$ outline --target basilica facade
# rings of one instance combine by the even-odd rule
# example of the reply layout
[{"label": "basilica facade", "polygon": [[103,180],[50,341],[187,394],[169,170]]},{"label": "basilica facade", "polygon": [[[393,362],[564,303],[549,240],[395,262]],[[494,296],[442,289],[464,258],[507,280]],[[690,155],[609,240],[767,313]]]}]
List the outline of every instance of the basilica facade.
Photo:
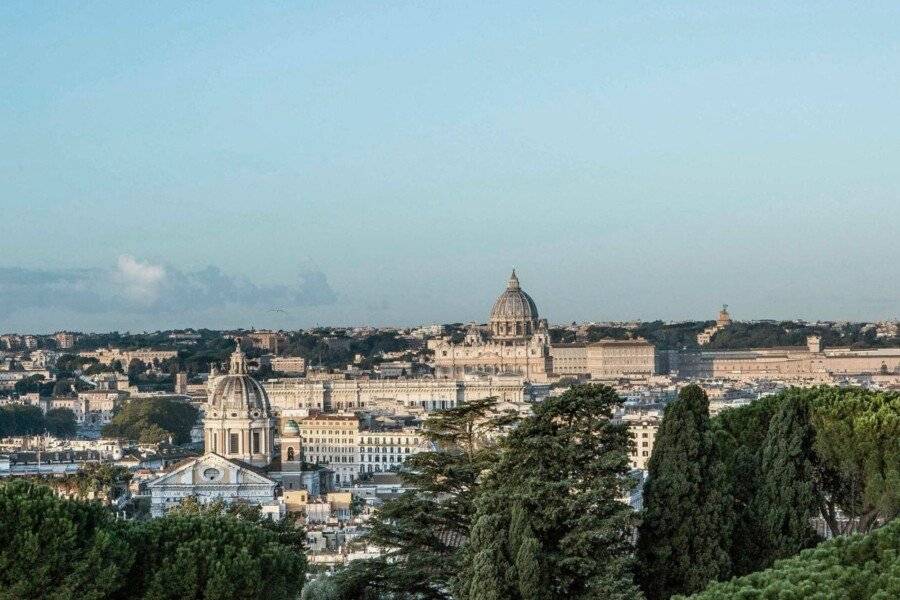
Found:
[{"label": "basilica facade", "polygon": [[[186,498],[193,497],[204,503],[218,500],[226,503],[241,502],[261,506],[263,513],[277,519],[283,515],[284,505],[276,496],[277,482],[270,473],[275,452],[276,421],[265,389],[248,373],[246,359],[239,342],[230,360],[230,368],[227,374],[214,374],[210,381],[203,426],[205,453],[201,456],[186,460],[167,473],[149,484],[151,495],[151,515],[160,516]],[[278,469],[283,470],[292,466],[299,469],[302,463],[299,445],[287,443],[285,447],[289,452],[281,459]],[[288,431],[288,442],[293,439]]]},{"label": "basilica facade", "polygon": [[429,341],[428,348],[434,352],[433,362],[436,376],[443,378],[457,378],[470,374],[496,375],[503,374],[519,375],[532,382],[546,382],[551,374],[550,337],[546,320],[540,319],[535,302],[521,287],[514,269],[505,288],[493,305],[486,329],[471,324],[462,343],[454,343],[446,338]]}]

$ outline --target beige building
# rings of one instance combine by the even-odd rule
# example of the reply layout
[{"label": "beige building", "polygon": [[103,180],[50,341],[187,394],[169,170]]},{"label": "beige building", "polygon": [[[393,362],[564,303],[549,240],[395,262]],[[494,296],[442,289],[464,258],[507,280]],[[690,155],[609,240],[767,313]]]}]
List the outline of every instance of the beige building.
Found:
[{"label": "beige building", "polygon": [[528,381],[543,382],[547,381],[551,372],[549,336],[546,320],[539,318],[537,307],[531,297],[521,289],[516,273],[513,271],[504,292],[497,299],[490,314],[487,330],[471,325],[462,344],[451,343],[447,338],[428,340],[428,349],[434,352],[433,362],[436,376],[444,378],[458,378],[470,373],[491,374],[514,374],[522,376]]},{"label": "beige building", "polygon": [[552,362],[552,371],[553,375],[558,377],[567,376],[588,376],[587,357],[587,342],[576,342],[574,343],[562,343],[552,345],[550,351]]},{"label": "beige building", "polygon": [[68,332],[61,331],[54,334],[54,338],[56,345],[58,349],[69,349],[75,346],[76,337],[75,334]]},{"label": "beige building", "polygon": [[630,454],[631,468],[645,470],[652,453],[655,439],[661,421],[657,416],[635,415],[630,414],[623,417],[622,421],[627,423],[633,442]]},{"label": "beige building", "polygon": [[[97,389],[78,392],[77,402],[73,408],[77,422],[84,425],[95,426],[107,425],[112,419],[115,410],[124,401],[126,394],[122,391]],[[56,399],[54,399],[54,408],[56,408]]]},{"label": "beige building", "polygon": [[231,357],[229,374],[216,376],[210,383],[210,392],[205,410],[204,425],[204,445],[207,452],[212,452],[228,459],[243,461],[257,467],[265,467],[270,463],[274,454],[275,420],[272,415],[269,400],[264,388],[248,374],[245,356],[239,344]]},{"label": "beige building", "polygon": [[128,351],[115,348],[102,348],[92,351],[82,351],[78,353],[79,356],[89,358],[95,358],[100,364],[109,365],[118,360],[126,369],[132,360],[137,360],[149,365],[155,362],[163,362],[173,358],[177,358],[178,352],[174,350],[164,350],[142,349]]},{"label": "beige building", "polygon": [[336,411],[349,411],[385,407],[389,404],[427,412],[455,407],[469,401],[493,397],[506,402],[524,402],[526,387],[523,377],[490,377],[453,380],[439,379],[355,380],[329,380],[311,381],[305,378],[268,380],[264,384],[273,409],[277,412],[300,409],[325,412]]},{"label": "beige building", "polygon": [[360,429],[359,419],[354,415],[317,414],[295,420],[299,427],[302,441],[303,460],[310,463],[323,465],[335,472],[335,483],[350,484],[357,478],[359,469],[357,463],[358,436]]},{"label": "beige building", "polygon": [[[227,503],[240,502],[259,505],[264,516],[278,520],[285,514],[285,503],[275,496],[276,481],[269,476],[266,469],[271,467],[274,451],[275,423],[265,390],[248,374],[246,358],[238,342],[230,361],[230,368],[227,374],[213,376],[208,385],[209,392],[203,421],[204,455],[181,463],[149,484],[151,495],[151,515],[160,516],[186,498],[193,497],[202,503],[220,500]],[[299,448],[296,444],[292,445],[291,432],[287,432],[286,448]]]},{"label": "beige building", "polygon": [[278,354],[285,342],[285,337],[282,333],[269,330],[254,330],[245,334],[234,337],[245,344],[264,351],[274,354]]},{"label": "beige building", "polygon": [[376,472],[390,471],[398,468],[411,456],[428,449],[428,445],[418,429],[405,427],[400,429],[376,430],[368,430],[359,432],[358,436],[359,458],[360,471],[369,473]]},{"label": "beige building", "polygon": [[670,352],[670,369],[681,378],[709,378],[747,380],[759,379],[830,381],[833,377],[860,375],[900,374],[900,348],[862,349],[838,348],[824,348],[820,336],[809,336],[806,347],[767,348],[727,351]]},{"label": "beige building", "polygon": [[151,516],[156,517],[161,516],[187,498],[193,497],[203,504],[218,500],[226,503],[243,502],[262,506],[262,513],[278,520],[284,513],[284,504],[279,502],[275,495],[276,482],[262,472],[243,463],[226,459],[214,453],[208,453],[199,457],[186,460],[148,485],[151,495]]},{"label": "beige building", "polygon": [[604,340],[588,345],[587,350],[587,369],[592,379],[614,379],[645,378],[653,375],[657,372],[656,365],[656,354],[654,345],[642,338],[627,340]]},{"label": "beige building", "polygon": [[639,379],[648,377],[657,373],[657,359],[654,345],[642,338],[629,340],[603,340],[592,343],[559,344],[551,347],[552,365],[553,376],[588,376],[592,379]]},{"label": "beige building", "polygon": [[723,306],[717,317],[715,324],[707,328],[697,335],[697,343],[702,346],[708,344],[716,333],[731,324],[732,320],[727,310],[727,305],[723,305]]},{"label": "beige building", "polygon": [[303,374],[306,370],[306,360],[302,357],[282,357],[274,356],[267,360],[273,371],[290,374]]}]

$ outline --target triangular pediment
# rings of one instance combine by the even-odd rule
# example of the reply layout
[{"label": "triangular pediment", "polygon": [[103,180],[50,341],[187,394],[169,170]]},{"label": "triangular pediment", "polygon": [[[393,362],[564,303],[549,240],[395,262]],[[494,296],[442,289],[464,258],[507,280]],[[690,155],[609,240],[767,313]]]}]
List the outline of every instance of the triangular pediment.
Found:
[{"label": "triangular pediment", "polygon": [[173,470],[163,475],[149,484],[150,488],[177,485],[221,484],[236,485],[276,485],[275,481],[259,473],[245,464],[227,459],[217,454],[211,452],[177,465]]}]

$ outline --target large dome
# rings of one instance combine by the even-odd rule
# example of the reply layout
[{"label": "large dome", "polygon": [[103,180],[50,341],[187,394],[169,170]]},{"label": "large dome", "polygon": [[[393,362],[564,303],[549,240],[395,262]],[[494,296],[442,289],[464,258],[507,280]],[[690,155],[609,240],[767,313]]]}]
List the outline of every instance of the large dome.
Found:
[{"label": "large dome", "polygon": [[538,311],[533,299],[521,288],[514,269],[508,281],[506,290],[500,295],[494,304],[490,316],[491,333],[496,337],[515,337],[533,334],[538,320]]},{"label": "large dome", "polygon": [[519,319],[533,321],[538,320],[538,311],[532,298],[521,289],[515,270],[513,270],[506,289],[498,298],[494,304],[490,316],[490,320],[514,320]]},{"label": "large dome", "polygon": [[239,411],[245,415],[249,412],[254,417],[268,417],[270,408],[269,399],[263,387],[252,377],[247,373],[246,358],[239,346],[231,356],[230,370],[228,374],[217,377],[213,384],[208,400],[209,406],[224,411]]}]

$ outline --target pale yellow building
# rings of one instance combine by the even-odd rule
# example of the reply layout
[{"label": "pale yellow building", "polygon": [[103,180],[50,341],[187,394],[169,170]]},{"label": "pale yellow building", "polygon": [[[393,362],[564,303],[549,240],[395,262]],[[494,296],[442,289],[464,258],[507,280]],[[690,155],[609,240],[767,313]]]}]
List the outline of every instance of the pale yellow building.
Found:
[{"label": "pale yellow building", "polygon": [[809,336],[806,347],[761,348],[756,349],[688,352],[673,352],[669,355],[672,372],[683,378],[708,378],[745,380],[762,379],[828,381],[834,377],[861,375],[900,374],[900,348],[859,349],[843,348],[824,348],[820,336]]},{"label": "pale yellow building", "polygon": [[404,407],[412,411],[428,412],[456,407],[470,401],[493,397],[501,401],[517,403],[525,400],[525,382],[521,376],[494,376],[452,380],[444,379],[335,380],[312,380],[305,378],[273,379],[263,383],[274,410],[278,412],[300,410],[325,412],[363,410],[377,408]]},{"label": "pale yellow building", "polygon": [[654,443],[661,421],[659,417],[635,414],[628,414],[622,417],[622,422],[626,423],[632,438],[633,445],[630,451],[630,466],[635,469],[645,470],[653,451]]},{"label": "pale yellow building", "polygon": [[591,343],[558,344],[551,347],[553,376],[588,376],[592,379],[600,380],[619,379],[641,379],[657,374],[657,359],[655,346],[642,338],[627,340],[603,340]]},{"label": "pale yellow building", "polygon": [[310,463],[323,465],[335,472],[335,481],[339,484],[350,484],[358,477],[358,436],[360,429],[359,419],[354,415],[340,415],[318,414],[295,420],[299,426],[302,442],[303,460]]}]

